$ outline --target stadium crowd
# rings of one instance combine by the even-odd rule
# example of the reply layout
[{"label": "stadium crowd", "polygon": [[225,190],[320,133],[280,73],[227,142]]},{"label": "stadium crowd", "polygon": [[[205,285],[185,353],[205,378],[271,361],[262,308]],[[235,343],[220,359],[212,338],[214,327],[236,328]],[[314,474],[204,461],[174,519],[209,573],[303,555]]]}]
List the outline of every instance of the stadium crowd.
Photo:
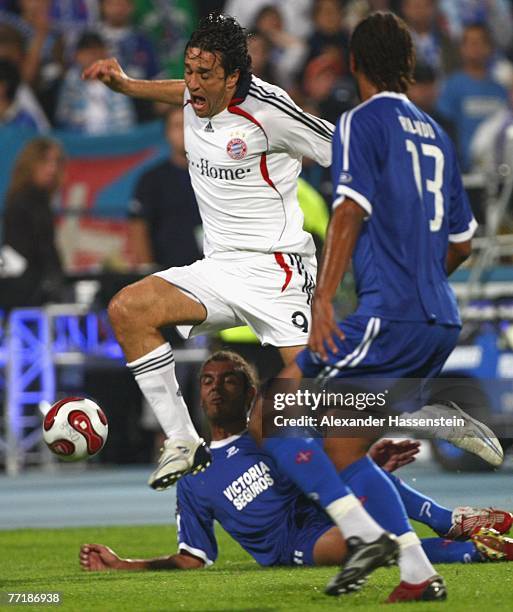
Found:
[{"label": "stadium crowd", "polygon": [[[130,129],[136,124],[161,116],[166,108],[116,95],[96,82],[85,82],[80,79],[81,71],[99,57],[115,56],[129,76],[137,78],[179,78],[182,74],[183,48],[199,17],[212,10],[221,10],[236,17],[251,34],[250,47],[255,74],[286,89],[299,105],[333,122],[346,110],[357,104],[357,93],[348,69],[348,42],[352,27],[372,10],[391,9],[403,17],[412,31],[417,53],[417,84],[412,87],[411,97],[419,105],[435,115],[455,138],[463,169],[467,171],[483,161],[483,148],[490,145],[482,133],[477,143],[474,138],[478,127],[488,120],[495,128],[487,133],[500,147],[502,129],[511,122],[508,91],[513,86],[513,17],[511,4],[506,0],[257,0],[249,3],[242,0],[215,1],[150,0],[0,0],[0,125],[30,126],[43,134],[53,126],[87,134],[111,133]],[[309,178],[320,188],[320,180],[310,173]]]}]

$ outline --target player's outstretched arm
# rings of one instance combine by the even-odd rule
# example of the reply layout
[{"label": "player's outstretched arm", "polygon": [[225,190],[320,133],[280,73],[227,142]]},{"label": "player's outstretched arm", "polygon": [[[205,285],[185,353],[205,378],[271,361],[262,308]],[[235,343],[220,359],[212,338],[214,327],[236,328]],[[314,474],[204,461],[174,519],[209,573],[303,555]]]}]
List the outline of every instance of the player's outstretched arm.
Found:
[{"label": "player's outstretched arm", "polygon": [[204,567],[204,562],[199,558],[189,554],[181,553],[164,557],[148,559],[122,559],[109,547],[99,544],[83,544],[80,550],[79,561],[83,570],[90,571],[129,570],[135,571],[139,570],[194,569],[198,569]]},{"label": "player's outstretched arm", "polygon": [[83,80],[99,80],[112,90],[131,97],[145,99],[153,101],[176,105],[182,105],[185,89],[185,82],[182,80],[142,80],[130,78],[123,70],[118,62],[115,58],[108,58],[96,62],[83,71],[82,76]]}]

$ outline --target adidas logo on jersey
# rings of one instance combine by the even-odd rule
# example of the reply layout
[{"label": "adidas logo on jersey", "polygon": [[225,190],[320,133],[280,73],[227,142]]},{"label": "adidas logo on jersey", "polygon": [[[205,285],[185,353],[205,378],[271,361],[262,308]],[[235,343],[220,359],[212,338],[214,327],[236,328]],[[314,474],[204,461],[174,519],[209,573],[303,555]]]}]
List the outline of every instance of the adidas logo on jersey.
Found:
[{"label": "adidas logo on jersey", "polygon": [[209,119],[209,121],[205,128],[204,129],[205,132],[213,133],[214,131],[211,121]]}]

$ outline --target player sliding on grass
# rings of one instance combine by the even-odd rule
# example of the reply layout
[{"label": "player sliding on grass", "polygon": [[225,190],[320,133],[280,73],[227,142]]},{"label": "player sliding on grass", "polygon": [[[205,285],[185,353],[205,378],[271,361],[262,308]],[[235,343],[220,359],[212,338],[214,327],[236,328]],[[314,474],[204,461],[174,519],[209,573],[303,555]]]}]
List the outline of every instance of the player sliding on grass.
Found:
[{"label": "player sliding on grass", "polygon": [[[214,563],[218,554],[214,528],[214,519],[261,565],[304,566],[315,565],[319,566],[341,564],[346,553],[345,543],[339,531],[318,505],[304,497],[291,481],[282,475],[271,457],[257,446],[246,430],[247,415],[256,391],[255,375],[250,365],[238,355],[230,352],[220,352],[211,356],[203,365],[200,378],[201,404],[210,425],[214,458],[213,465],[200,476],[188,476],[180,480],[177,487],[178,515],[178,554],[152,559],[122,559],[106,546],[98,544],[84,544],[80,551],[80,566],[89,571],[109,570],[196,569]],[[403,499],[411,517],[427,524],[443,537],[422,539],[424,549],[433,563],[477,562],[489,559],[513,559],[513,542],[500,535],[510,528],[513,518],[510,513],[492,509],[457,508],[452,512],[404,484],[394,475],[386,473]],[[420,443],[407,441],[398,442],[380,441],[371,450],[371,457],[390,472],[414,460]]]}]

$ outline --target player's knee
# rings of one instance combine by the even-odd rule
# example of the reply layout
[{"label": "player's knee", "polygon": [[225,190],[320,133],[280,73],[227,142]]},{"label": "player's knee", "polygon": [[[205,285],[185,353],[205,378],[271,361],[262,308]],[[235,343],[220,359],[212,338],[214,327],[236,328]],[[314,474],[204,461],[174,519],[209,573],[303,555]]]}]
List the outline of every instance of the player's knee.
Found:
[{"label": "player's knee", "polygon": [[125,329],[130,326],[138,325],[144,316],[147,307],[146,300],[141,296],[141,292],[133,285],[128,285],[119,291],[111,300],[108,307],[108,316],[113,328],[117,332],[121,332]]}]

